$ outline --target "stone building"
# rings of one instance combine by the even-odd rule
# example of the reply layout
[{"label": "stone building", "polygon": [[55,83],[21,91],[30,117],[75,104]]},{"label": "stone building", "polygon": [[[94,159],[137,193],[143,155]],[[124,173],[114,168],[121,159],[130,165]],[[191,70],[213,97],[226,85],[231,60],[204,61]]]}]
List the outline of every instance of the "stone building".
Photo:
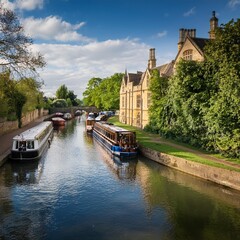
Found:
[{"label": "stone building", "polygon": [[209,38],[200,38],[196,37],[196,29],[186,29],[180,28],[179,33],[178,52],[175,59],[168,63],[160,66],[156,66],[155,49],[151,48],[149,51],[149,57],[147,69],[143,72],[138,71],[137,73],[129,73],[126,71],[124,76],[122,80],[120,91],[120,103],[119,120],[123,123],[141,128],[143,128],[148,124],[149,120],[148,110],[151,102],[151,93],[149,89],[149,84],[151,73],[153,69],[158,69],[160,76],[165,76],[169,77],[173,75],[176,65],[181,59],[197,61],[204,61],[204,54],[203,49],[209,39],[214,39],[215,37],[215,30],[218,26],[218,20],[215,15],[215,11],[212,12],[212,17],[210,20],[210,25]]}]

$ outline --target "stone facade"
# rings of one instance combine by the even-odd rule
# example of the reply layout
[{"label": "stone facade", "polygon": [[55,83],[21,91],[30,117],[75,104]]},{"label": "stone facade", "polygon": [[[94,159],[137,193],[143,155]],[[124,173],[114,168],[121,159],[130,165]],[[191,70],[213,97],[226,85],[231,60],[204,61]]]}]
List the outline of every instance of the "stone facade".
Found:
[{"label": "stone facade", "polygon": [[[177,64],[181,59],[197,61],[204,61],[204,54],[203,49],[205,45],[209,39],[201,38],[196,38],[196,29],[185,29],[181,28],[179,32],[178,52],[175,59],[168,63],[160,66],[156,66],[155,49],[151,48],[149,52],[149,57],[147,69],[146,68],[145,72],[129,73],[125,72],[125,74],[122,80],[120,92],[120,97],[119,120],[123,123],[141,128],[143,128],[148,124],[149,120],[148,110],[150,105],[151,95],[149,88],[149,84],[152,70],[157,69],[159,72],[160,76],[165,76],[169,77],[173,75]],[[214,33],[216,28],[218,27],[218,20],[215,16],[215,12],[213,12],[213,16],[210,20],[210,25],[209,38],[214,39],[215,35]]]}]

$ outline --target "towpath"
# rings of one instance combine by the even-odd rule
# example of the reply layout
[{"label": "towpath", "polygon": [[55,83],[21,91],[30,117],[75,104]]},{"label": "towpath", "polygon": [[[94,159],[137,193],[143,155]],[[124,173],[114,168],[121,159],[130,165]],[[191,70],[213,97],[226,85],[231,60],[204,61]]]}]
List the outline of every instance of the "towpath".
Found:
[{"label": "towpath", "polygon": [[160,137],[156,137],[154,134],[154,137],[151,133],[151,140],[152,142],[161,143],[166,145],[171,146],[177,149],[182,150],[186,152],[190,152],[196,155],[205,159],[207,159],[211,161],[223,164],[227,166],[230,166],[235,168],[240,169],[240,164],[236,162],[232,162],[223,158],[218,158],[211,154],[206,153],[202,151],[201,151],[186,147],[186,146],[179,145],[170,141],[165,140]]}]

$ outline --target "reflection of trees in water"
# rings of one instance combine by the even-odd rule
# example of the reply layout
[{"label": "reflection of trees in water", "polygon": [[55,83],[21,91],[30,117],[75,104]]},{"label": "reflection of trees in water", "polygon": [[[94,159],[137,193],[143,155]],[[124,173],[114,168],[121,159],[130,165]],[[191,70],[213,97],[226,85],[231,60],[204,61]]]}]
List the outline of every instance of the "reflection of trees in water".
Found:
[{"label": "reflection of trees in water", "polygon": [[65,122],[65,126],[62,126],[54,127],[55,132],[58,136],[62,138],[66,138],[68,136],[73,134],[77,123],[77,120],[79,119],[75,118],[74,119],[68,120]]},{"label": "reflection of trees in water", "polygon": [[[11,192],[9,189],[9,187],[13,185],[13,180],[11,176],[11,167],[10,163],[6,162],[0,169],[0,227],[3,226],[2,223],[3,219],[10,213],[12,212],[12,207],[13,209],[11,198]],[[0,234],[0,238],[1,240],[1,236]]]},{"label": "reflection of trees in water", "polygon": [[87,145],[91,145],[92,147],[93,143],[93,138],[92,134],[90,134],[85,131],[84,134],[84,138],[85,142]]},{"label": "reflection of trees in water", "polygon": [[[12,212],[14,216],[16,210],[13,204],[12,193],[10,192],[14,189],[14,185],[19,185],[35,184],[39,182],[43,169],[44,159],[40,159],[39,161],[27,162],[11,162],[9,161],[2,166],[0,170],[0,239],[28,239],[29,234],[31,230],[32,219],[27,218],[23,221],[18,221],[18,219],[11,217]],[[11,233],[11,237],[7,238],[9,233]],[[7,229],[5,234],[4,229]],[[34,233],[32,233],[32,234],[34,238]],[[11,231],[8,229],[12,229]],[[28,201],[28,199],[25,200]]]},{"label": "reflection of trees in water", "polygon": [[223,191],[225,188],[202,180],[148,161],[139,163],[136,171],[140,177],[141,185],[144,193],[144,197],[148,207],[147,211],[149,215],[152,215],[153,209],[159,209],[166,210],[166,216],[174,227],[173,239],[240,239],[240,202],[236,205],[236,200],[240,198],[240,194],[230,190],[226,193]]}]

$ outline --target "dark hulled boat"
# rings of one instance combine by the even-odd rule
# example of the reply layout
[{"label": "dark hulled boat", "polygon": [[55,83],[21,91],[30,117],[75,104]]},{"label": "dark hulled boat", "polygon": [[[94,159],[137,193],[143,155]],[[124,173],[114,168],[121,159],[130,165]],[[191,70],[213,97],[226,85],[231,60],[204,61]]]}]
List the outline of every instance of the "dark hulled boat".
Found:
[{"label": "dark hulled boat", "polygon": [[120,157],[134,157],[137,155],[138,149],[136,141],[136,133],[116,126],[107,122],[95,122],[93,130],[93,136],[109,151],[114,155]]}]

